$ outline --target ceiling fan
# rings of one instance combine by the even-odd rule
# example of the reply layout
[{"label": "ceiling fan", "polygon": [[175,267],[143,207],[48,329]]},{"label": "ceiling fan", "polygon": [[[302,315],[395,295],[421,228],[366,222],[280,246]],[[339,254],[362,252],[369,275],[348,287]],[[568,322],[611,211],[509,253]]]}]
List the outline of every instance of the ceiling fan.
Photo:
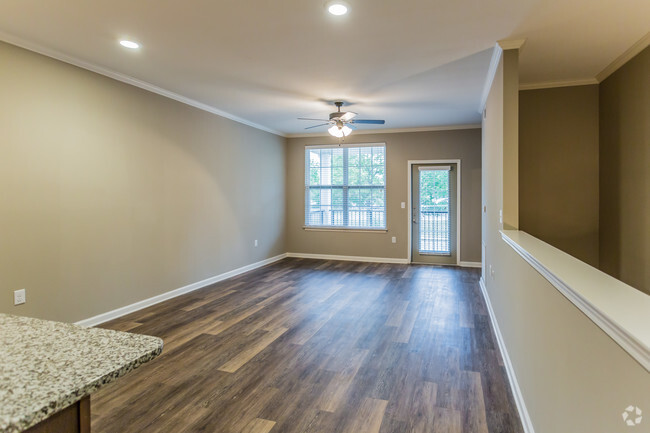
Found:
[{"label": "ceiling fan", "polygon": [[304,128],[309,129],[330,125],[328,132],[332,135],[339,138],[347,136],[355,129],[356,129],[355,124],[385,124],[385,120],[360,119],[356,119],[357,113],[349,111],[345,112],[341,112],[341,108],[345,103],[342,101],[337,101],[333,103],[337,107],[337,111],[329,114],[329,119],[297,118],[299,120],[320,121],[324,123]]}]

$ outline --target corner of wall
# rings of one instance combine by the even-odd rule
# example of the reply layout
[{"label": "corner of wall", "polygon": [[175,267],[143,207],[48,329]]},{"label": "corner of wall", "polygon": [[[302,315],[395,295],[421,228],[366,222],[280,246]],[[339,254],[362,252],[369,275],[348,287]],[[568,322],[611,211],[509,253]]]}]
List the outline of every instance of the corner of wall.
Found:
[{"label": "corner of wall", "polygon": [[519,226],[519,49],[506,49],[503,54],[503,166],[503,202],[502,217],[504,228],[517,230]]}]

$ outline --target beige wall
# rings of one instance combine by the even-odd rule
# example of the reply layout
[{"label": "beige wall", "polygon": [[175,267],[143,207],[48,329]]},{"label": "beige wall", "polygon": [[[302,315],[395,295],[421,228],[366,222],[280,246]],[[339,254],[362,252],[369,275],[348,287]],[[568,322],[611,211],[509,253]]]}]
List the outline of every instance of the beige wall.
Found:
[{"label": "beige wall", "polygon": [[650,64],[650,46],[600,84],[600,266],[602,270],[630,285],[650,294]]},{"label": "beige wall", "polygon": [[504,82],[518,80],[516,68],[505,68],[502,60],[488,98],[487,116],[483,121],[484,183],[484,202],[486,206],[484,241],[486,245],[486,264],[494,269],[494,274],[487,273],[485,280],[487,291],[534,428],[536,432],[624,432],[630,429],[621,422],[621,413],[630,403],[644,408],[650,406],[650,374],[502,240],[499,231],[498,211],[504,203],[503,196],[508,187],[503,183],[503,173],[512,159],[503,155],[504,127],[514,124],[516,119],[505,121],[504,117],[518,115],[512,109],[513,94],[503,91],[513,86],[504,86]]},{"label": "beige wall", "polygon": [[[461,261],[481,262],[480,237],[481,150],[480,140],[481,136],[480,129],[364,135],[358,134],[348,138],[349,143],[368,143],[377,142],[386,143],[387,179],[387,219],[388,233],[356,232],[304,231],[304,183],[305,145],[337,143],[333,138],[324,137],[294,138],[288,140],[287,161],[287,248],[289,252],[319,254],[393,258],[406,258],[408,251],[408,210],[400,207],[401,202],[408,202],[408,160],[461,159]],[[391,236],[397,237],[397,244],[391,244]]]},{"label": "beige wall", "polygon": [[519,96],[519,213],[520,229],[594,266],[598,266],[599,221],[598,152],[598,85],[520,91]]},{"label": "beige wall", "polygon": [[503,204],[503,106],[503,62],[502,60],[497,69],[486,104],[482,127],[483,179],[482,183],[483,193],[482,199],[483,205],[482,225],[483,225],[482,239],[485,254],[484,258],[483,279],[490,275],[497,252],[495,247],[500,246],[500,239],[499,230],[504,229],[499,217]]},{"label": "beige wall", "polygon": [[[284,252],[285,168],[285,139],[269,134],[81,69],[0,42],[0,148],[0,312],[75,322]],[[12,291],[27,288],[27,304],[13,307]],[[253,240],[259,239],[259,247],[254,249]]]}]

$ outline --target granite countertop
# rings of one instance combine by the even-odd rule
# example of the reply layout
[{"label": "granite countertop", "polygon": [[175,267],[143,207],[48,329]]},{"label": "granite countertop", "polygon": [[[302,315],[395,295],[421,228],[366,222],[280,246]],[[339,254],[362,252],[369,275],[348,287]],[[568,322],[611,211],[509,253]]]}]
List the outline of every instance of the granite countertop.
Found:
[{"label": "granite countertop", "polygon": [[160,338],[96,328],[86,328],[76,325],[16,316],[0,314],[0,432],[5,433],[21,432],[90,394],[110,382],[158,356],[162,352],[163,342]]}]

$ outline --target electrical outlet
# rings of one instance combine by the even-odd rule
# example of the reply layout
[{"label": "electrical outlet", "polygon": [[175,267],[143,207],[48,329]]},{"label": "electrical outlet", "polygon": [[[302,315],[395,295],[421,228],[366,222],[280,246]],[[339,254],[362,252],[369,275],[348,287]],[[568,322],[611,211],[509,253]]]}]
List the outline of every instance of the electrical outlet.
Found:
[{"label": "electrical outlet", "polygon": [[26,291],[25,289],[22,289],[14,291],[14,305],[18,305],[23,304],[26,302]]},{"label": "electrical outlet", "polygon": [[258,240],[256,240],[258,239],[254,240],[254,246],[257,247],[258,247]]},{"label": "electrical outlet", "polygon": [[401,202],[401,208],[404,209],[405,207],[405,202]]},{"label": "electrical outlet", "polygon": [[499,210],[499,223],[502,224],[503,224],[503,210],[501,210],[503,209]]},{"label": "electrical outlet", "polygon": [[392,237],[391,239],[393,244],[397,243],[396,242],[396,237]]}]

